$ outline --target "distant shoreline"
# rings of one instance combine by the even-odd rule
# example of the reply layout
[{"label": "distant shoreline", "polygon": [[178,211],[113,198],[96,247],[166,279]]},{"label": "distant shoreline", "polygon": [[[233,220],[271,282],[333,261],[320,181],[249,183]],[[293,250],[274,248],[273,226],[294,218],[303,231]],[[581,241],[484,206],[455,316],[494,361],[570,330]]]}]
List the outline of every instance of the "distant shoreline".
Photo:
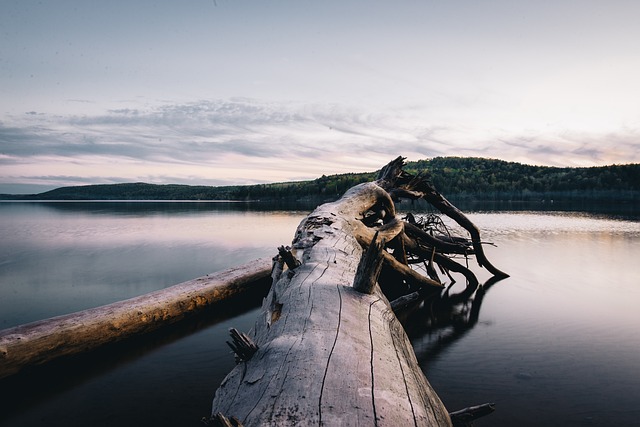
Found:
[{"label": "distant shoreline", "polygon": [[[580,199],[625,200],[634,202],[640,200],[640,164],[617,165],[583,168],[564,168],[527,165],[493,159],[457,157],[437,157],[432,159],[408,162],[405,168],[408,172],[427,176],[442,195],[449,198],[462,199],[520,201],[559,199],[573,200]],[[217,186],[207,186],[172,184],[127,183],[88,185],[63,187],[37,194],[0,194],[0,200],[27,201],[197,201],[222,203],[239,202],[322,202],[337,199],[350,188],[358,184],[375,180],[377,172],[351,173],[323,176],[314,180],[245,185]]]}]

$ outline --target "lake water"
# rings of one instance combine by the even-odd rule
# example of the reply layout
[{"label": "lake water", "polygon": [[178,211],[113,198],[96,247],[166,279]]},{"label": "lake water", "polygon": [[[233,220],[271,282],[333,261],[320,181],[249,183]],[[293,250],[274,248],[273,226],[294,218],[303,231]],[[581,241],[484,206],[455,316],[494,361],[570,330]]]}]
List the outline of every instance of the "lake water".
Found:
[{"label": "lake water", "polygon": [[[476,426],[592,426],[637,425],[640,418],[640,272],[640,222],[636,216],[550,211],[476,211],[469,212],[469,217],[481,228],[484,240],[496,245],[484,247],[491,262],[512,277],[489,286],[483,298],[454,309],[454,323],[432,324],[433,307],[414,313],[406,325],[423,371],[450,411],[485,402],[496,402],[496,412],[476,422]],[[242,204],[133,202],[89,203],[20,203],[0,202],[0,329],[129,298],[258,258],[275,255],[277,246],[290,243],[297,225],[309,210],[269,210]],[[197,426],[209,412],[214,391],[235,363],[225,343],[229,326],[247,331],[253,326],[260,294],[247,303],[232,304],[177,327],[101,351],[93,357],[55,364],[52,368],[0,381],[0,426],[148,426]],[[490,277],[471,262],[482,282]]]}]

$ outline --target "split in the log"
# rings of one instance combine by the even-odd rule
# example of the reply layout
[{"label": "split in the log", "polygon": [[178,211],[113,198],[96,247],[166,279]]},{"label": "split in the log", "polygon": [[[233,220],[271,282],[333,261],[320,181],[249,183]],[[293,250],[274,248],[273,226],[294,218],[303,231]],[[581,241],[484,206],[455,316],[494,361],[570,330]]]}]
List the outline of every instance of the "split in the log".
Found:
[{"label": "split in the log", "polygon": [[236,363],[244,362],[249,360],[255,353],[258,349],[258,346],[254,343],[250,337],[234,328],[230,328],[229,332],[233,342],[226,342],[233,351],[235,353]]}]

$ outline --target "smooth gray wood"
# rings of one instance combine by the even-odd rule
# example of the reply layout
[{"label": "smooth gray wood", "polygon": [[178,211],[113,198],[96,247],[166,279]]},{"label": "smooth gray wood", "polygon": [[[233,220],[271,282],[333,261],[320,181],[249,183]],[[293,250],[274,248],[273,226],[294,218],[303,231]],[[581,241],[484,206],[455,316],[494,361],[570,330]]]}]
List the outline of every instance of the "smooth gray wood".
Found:
[{"label": "smooth gray wood", "polygon": [[420,369],[408,338],[377,284],[371,294],[358,292],[352,288],[362,251],[361,242],[370,242],[377,230],[380,238],[389,241],[403,229],[390,222],[383,226],[367,227],[362,220],[367,211],[384,206],[386,219],[395,216],[393,204],[387,192],[373,182],[352,187],[339,201],[320,206],[305,219],[297,229],[293,244],[296,257],[302,263],[294,269],[278,273],[257,320],[251,336],[259,348],[250,360],[238,364],[224,380],[216,392],[212,406],[212,413],[237,418],[244,426],[283,425],[451,426],[448,412]]},{"label": "smooth gray wood", "polygon": [[45,363],[58,358],[92,350],[100,346],[136,335],[146,333],[175,322],[209,307],[213,304],[246,291],[261,279],[269,277],[272,267],[272,259],[263,258],[238,266],[198,278],[148,294],[103,306],[14,327],[0,331],[0,378],[14,374],[26,367]]}]

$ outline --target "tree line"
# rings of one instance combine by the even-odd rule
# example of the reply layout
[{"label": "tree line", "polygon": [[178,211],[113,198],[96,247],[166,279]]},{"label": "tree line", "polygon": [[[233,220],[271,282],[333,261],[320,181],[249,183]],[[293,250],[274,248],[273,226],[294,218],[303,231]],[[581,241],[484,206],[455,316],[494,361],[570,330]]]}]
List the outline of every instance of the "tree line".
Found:
[{"label": "tree line", "polygon": [[[407,162],[405,170],[413,175],[424,174],[440,192],[448,197],[464,197],[487,200],[535,200],[543,198],[589,198],[638,200],[640,193],[640,164],[615,165],[583,168],[568,168],[536,166],[493,159],[470,157],[437,157],[432,159]],[[357,184],[375,179],[377,172],[324,175],[314,180],[250,185],[221,186],[159,185],[144,183],[129,183],[64,187],[38,194],[28,195],[0,195],[1,199],[44,200],[230,200],[234,201],[255,200],[283,201],[310,200],[323,201],[337,199],[348,189]]]},{"label": "tree line", "polygon": [[640,192],[640,164],[614,165],[599,167],[570,168],[535,166],[499,160],[479,158],[439,157],[429,160],[422,160],[414,163],[415,171],[429,171],[435,186],[441,193],[460,196],[478,197],[486,199],[515,199],[528,200],[546,196],[555,196],[559,198],[582,197],[616,198],[621,197],[638,197],[636,193]]}]

